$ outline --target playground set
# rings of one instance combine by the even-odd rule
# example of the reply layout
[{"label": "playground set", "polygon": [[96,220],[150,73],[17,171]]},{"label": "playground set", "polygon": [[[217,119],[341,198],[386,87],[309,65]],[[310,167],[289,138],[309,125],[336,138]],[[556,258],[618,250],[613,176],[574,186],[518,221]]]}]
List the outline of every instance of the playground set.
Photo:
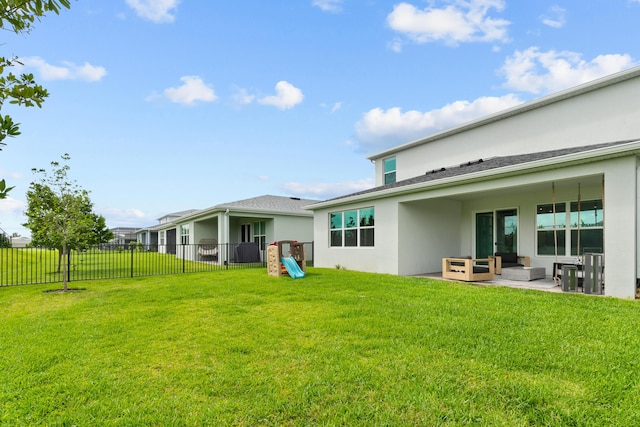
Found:
[{"label": "playground set", "polygon": [[[272,243],[267,249],[267,258],[268,274],[271,276],[283,276],[287,274],[294,279],[305,277],[306,271],[306,261],[304,244],[293,241],[286,240]],[[283,255],[288,252],[288,256]]]}]

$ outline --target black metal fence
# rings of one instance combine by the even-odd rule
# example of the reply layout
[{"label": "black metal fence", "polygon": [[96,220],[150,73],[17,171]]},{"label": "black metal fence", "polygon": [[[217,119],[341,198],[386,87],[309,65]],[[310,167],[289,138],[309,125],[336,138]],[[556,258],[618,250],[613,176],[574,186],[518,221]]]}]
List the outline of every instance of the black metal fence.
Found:
[{"label": "black metal fence", "polygon": [[[80,250],[71,250],[69,258],[65,257],[66,267],[62,265],[62,258],[58,249],[44,248],[0,248],[0,286],[5,286],[62,282],[65,269],[68,282],[87,280],[163,275],[185,273],[209,272],[234,269],[266,268],[266,250],[253,243],[234,243],[205,246],[196,244],[186,245],[154,245],[148,246],[134,243],[127,246],[117,245],[102,245]],[[307,265],[313,265],[313,242],[304,242]]]}]

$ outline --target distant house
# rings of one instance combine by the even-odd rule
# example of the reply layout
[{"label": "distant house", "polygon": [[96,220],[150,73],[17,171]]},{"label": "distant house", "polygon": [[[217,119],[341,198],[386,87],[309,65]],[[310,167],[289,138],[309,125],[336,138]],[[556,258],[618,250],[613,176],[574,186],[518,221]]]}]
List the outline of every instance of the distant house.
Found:
[{"label": "distant house", "polygon": [[530,257],[532,267],[544,267],[548,275],[552,274],[555,262],[574,262],[577,257],[589,252],[604,254],[606,295],[633,298],[640,273],[640,211],[638,200],[640,184],[640,66],[536,100],[370,156],[375,165],[376,188],[313,204],[315,229],[314,264],[321,267],[341,265],[354,270],[404,275],[440,272],[443,258],[457,256],[483,258],[496,252],[513,252]]},{"label": "distant house", "polygon": [[33,240],[29,237],[25,237],[22,236],[18,237],[10,237],[11,247],[14,248],[24,248],[28,246],[31,242]]},{"label": "distant house", "polygon": [[220,204],[209,208],[190,212],[170,220],[153,228],[158,234],[158,252],[173,253],[180,257],[191,259],[198,259],[203,256],[203,252],[198,253],[198,245],[212,251],[211,246],[217,244],[228,249],[226,252],[207,252],[219,262],[232,261],[235,255],[232,248],[248,243],[255,244],[260,251],[264,250],[267,244],[276,240],[296,240],[302,242],[311,242],[313,238],[313,213],[303,207],[319,201],[315,200],[269,195]]},{"label": "distant house", "polygon": [[127,247],[131,242],[135,242],[137,239],[136,233],[138,230],[138,228],[128,227],[117,227],[109,229],[113,232],[113,238],[109,242],[109,244]]},{"label": "distant house", "polygon": [[[196,209],[193,209],[170,213],[159,218],[158,219],[158,224],[152,226],[141,228],[136,231],[136,240],[152,250],[157,250],[159,242],[158,233],[159,235],[159,230],[164,230],[177,219],[181,217],[199,211]],[[175,243],[175,234],[173,240]]]}]

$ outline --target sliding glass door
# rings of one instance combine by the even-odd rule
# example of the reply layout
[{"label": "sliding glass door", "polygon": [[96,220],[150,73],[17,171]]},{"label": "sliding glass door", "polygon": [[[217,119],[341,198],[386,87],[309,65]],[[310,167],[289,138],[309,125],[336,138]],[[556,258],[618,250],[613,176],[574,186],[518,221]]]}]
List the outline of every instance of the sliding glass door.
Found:
[{"label": "sliding glass door", "polygon": [[475,240],[476,258],[485,258],[495,252],[517,252],[518,224],[517,209],[506,209],[487,212],[476,213],[475,222],[475,227],[476,231]]},{"label": "sliding glass door", "polygon": [[493,218],[494,220],[493,212],[476,213],[476,232],[475,247],[476,245],[475,257],[482,259],[494,254],[493,253],[494,242],[493,235]]}]

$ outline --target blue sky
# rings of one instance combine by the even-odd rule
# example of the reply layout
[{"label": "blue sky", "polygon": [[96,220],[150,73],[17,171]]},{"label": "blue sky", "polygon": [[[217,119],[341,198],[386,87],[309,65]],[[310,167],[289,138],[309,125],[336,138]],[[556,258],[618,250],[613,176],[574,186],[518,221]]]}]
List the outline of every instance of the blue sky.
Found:
[{"label": "blue sky", "polygon": [[268,194],[324,199],[372,187],[374,167],[365,156],[491,113],[634,66],[640,61],[640,0],[577,0],[563,1],[469,0],[395,1],[373,0],[239,0],[231,2],[192,0],[78,0],[66,11],[44,17],[27,36],[2,32],[2,56],[19,56],[28,72],[51,93],[41,109],[27,109],[4,105],[2,111],[21,123],[22,136],[9,140],[0,154],[0,176],[16,187],[7,200],[0,200],[0,227],[10,234],[30,235],[21,225],[32,168],[46,168],[66,152],[71,156],[70,177],[90,192],[95,211],[106,216],[108,226],[152,226],[163,214]]}]

